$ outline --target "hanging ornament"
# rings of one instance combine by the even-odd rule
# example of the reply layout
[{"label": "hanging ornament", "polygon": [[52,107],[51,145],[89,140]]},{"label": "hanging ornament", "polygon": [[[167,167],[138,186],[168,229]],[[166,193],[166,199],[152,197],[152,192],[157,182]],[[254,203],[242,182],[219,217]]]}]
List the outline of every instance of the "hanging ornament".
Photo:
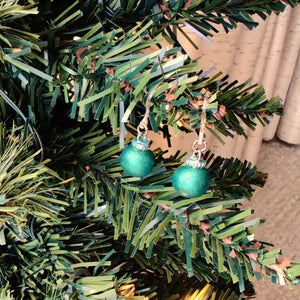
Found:
[{"label": "hanging ornament", "polygon": [[132,143],[123,150],[121,154],[120,160],[121,166],[126,173],[127,174],[136,177],[144,177],[150,173],[154,166],[155,160],[154,156],[151,150],[149,150],[149,141],[146,137],[146,135],[140,134],[137,138],[133,139]]},{"label": "hanging ornament", "polygon": [[144,177],[149,174],[152,170],[155,163],[155,159],[153,154],[151,150],[149,150],[149,140],[147,139],[147,135],[148,121],[150,112],[150,108],[149,103],[154,93],[155,87],[149,95],[146,102],[146,112],[143,119],[137,127],[138,135],[137,137],[133,139],[132,143],[126,147],[124,149],[121,154],[120,161],[121,166],[126,173],[131,176],[138,177]]},{"label": "hanging ornament", "polygon": [[180,166],[174,173],[172,177],[172,184],[176,191],[180,194],[185,197],[193,198],[194,197],[198,197],[204,194],[208,189],[210,185],[210,176],[208,171],[204,168],[206,164],[205,160],[199,159],[193,154],[186,162],[186,166]]},{"label": "hanging ornament", "polygon": [[193,155],[186,160],[186,165],[179,167],[174,173],[172,177],[172,184],[175,190],[181,195],[189,198],[198,197],[202,195],[209,189],[210,183],[210,175],[207,169],[205,169],[206,161],[201,157],[206,149],[206,143],[204,140],[204,131],[206,123],[206,109],[208,101],[205,99],[203,106],[201,117],[201,125],[199,134],[199,138],[193,143],[192,147],[193,151]]}]

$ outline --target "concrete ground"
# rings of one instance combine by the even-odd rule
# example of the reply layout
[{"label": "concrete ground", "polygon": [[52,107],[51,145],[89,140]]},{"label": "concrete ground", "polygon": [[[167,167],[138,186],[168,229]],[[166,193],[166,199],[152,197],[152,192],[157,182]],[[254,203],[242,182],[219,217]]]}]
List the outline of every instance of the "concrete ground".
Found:
[{"label": "concrete ground", "polygon": [[[256,239],[272,243],[277,248],[281,248],[283,256],[287,257],[291,260],[300,261],[300,182],[300,146],[288,145],[276,139],[269,142],[264,142],[261,148],[260,154],[256,165],[259,170],[269,174],[268,180],[264,188],[257,188],[252,199],[246,206],[255,209],[255,216],[266,220],[266,223],[260,225],[255,232]],[[276,285],[269,282],[261,281],[255,284],[257,294],[256,299],[259,300],[295,300],[300,299],[300,283],[294,290],[290,290],[285,286]]]}]

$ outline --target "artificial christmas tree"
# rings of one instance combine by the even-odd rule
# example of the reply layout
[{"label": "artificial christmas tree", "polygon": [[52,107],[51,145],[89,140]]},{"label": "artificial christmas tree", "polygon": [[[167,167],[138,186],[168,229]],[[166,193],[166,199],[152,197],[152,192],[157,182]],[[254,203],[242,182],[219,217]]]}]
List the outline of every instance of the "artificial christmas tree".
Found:
[{"label": "artificial christmas tree", "polygon": [[[228,76],[203,70],[185,54],[177,37],[179,31],[186,37],[185,42],[194,43],[185,33],[184,26],[191,28],[205,40],[217,30],[214,24],[221,24],[227,32],[242,23],[250,29],[257,25],[250,16],[258,13],[263,19],[272,12],[279,13],[288,5],[295,6],[298,1],[113,1],[3,0],[0,7],[1,71],[0,83],[1,109],[0,187],[1,299],[233,299],[246,298],[254,293],[251,283],[253,279],[269,276],[272,281],[294,286],[300,273],[299,264],[279,257],[280,249],[269,249],[267,243],[257,241],[253,231],[260,221],[248,219],[253,210],[242,210],[243,201],[251,198],[255,186],[263,186],[267,175],[257,171],[250,163],[231,158],[216,157],[208,151],[200,154],[209,173],[201,194],[181,196],[172,185],[172,177],[182,164],[183,154],[179,151],[174,155],[168,156],[167,152],[152,145],[151,162],[142,167],[136,152],[149,149],[129,149],[134,154],[122,163],[120,157],[122,150],[130,141],[126,131],[133,137],[141,130],[151,130],[158,135],[161,131],[171,144],[169,128],[173,127],[174,133],[210,130],[219,140],[222,136],[245,135],[243,125],[255,129],[256,122],[267,123],[272,115],[281,113],[280,98],[265,99],[263,88],[228,81]],[[148,172],[125,172],[127,167]]]}]

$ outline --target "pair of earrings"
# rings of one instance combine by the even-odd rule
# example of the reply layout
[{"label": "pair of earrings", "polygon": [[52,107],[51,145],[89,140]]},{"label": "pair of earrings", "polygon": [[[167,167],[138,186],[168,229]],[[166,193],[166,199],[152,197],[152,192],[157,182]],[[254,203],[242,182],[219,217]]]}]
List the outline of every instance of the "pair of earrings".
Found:
[{"label": "pair of earrings", "polygon": [[[173,173],[172,180],[172,184],[175,190],[181,195],[189,198],[202,196],[209,188],[210,184],[210,176],[208,170],[205,169],[206,161],[202,159],[203,154],[206,149],[206,143],[204,139],[204,131],[206,124],[206,109],[208,101],[207,98],[204,102],[201,117],[201,125],[198,139],[194,141],[192,148],[193,152],[192,156],[188,158],[185,165],[181,166]],[[149,141],[147,138],[147,134],[148,120],[150,111],[149,104],[149,97],[146,103],[146,112],[144,117],[137,129],[138,133],[137,137],[133,140],[131,144],[122,151],[120,159],[121,166],[128,175],[136,177],[144,177],[150,173],[154,166],[155,162],[154,156],[151,150],[149,150]]]}]

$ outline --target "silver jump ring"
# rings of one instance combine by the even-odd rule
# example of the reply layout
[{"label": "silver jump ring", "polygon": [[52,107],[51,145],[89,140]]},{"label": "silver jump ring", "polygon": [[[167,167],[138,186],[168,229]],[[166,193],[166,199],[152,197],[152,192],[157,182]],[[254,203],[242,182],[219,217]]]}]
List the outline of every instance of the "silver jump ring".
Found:
[{"label": "silver jump ring", "polygon": [[147,135],[147,130],[148,132],[147,125],[143,122],[142,122],[138,125],[137,130],[138,134],[137,139],[138,139],[142,137],[146,137]]},{"label": "silver jump ring", "polygon": [[[194,153],[198,153],[200,152],[201,154],[206,150],[207,146],[206,140],[205,142],[204,139],[200,145],[199,140],[195,140],[192,145],[193,154]],[[202,148],[199,147],[202,146]]]}]

